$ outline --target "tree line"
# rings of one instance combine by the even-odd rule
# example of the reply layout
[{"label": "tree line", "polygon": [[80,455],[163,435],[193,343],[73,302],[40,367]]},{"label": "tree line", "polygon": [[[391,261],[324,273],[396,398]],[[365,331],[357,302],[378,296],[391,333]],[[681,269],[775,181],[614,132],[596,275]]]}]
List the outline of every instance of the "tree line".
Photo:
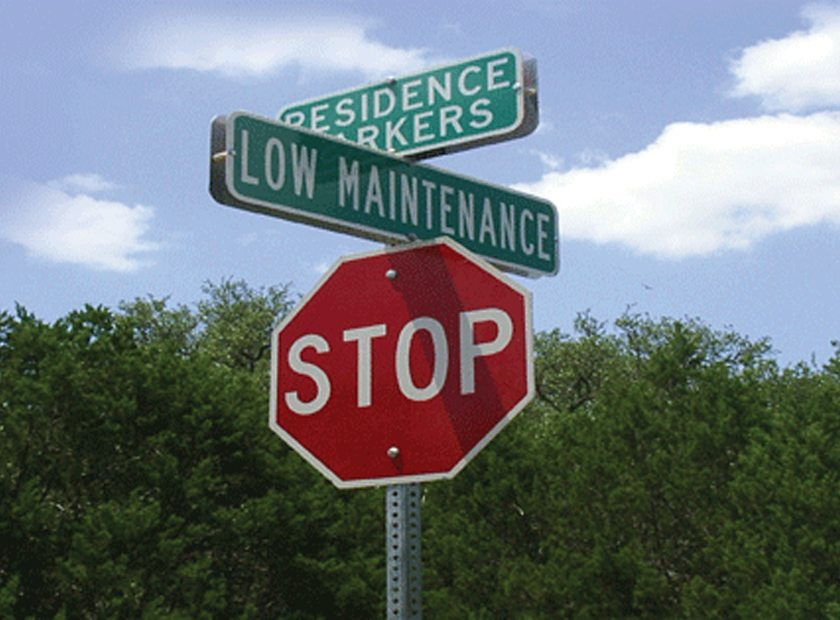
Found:
[{"label": "tree line", "polygon": [[[553,330],[536,335],[537,397],[455,480],[423,485],[423,614],[434,619],[680,618],[840,618],[840,348],[825,365],[778,366],[768,340],[752,341],[733,332],[714,330],[699,321],[624,315],[608,326],[584,312],[569,335]],[[205,284],[203,299],[191,307],[149,297],[122,304],[117,310],[89,305],[49,324],[20,307],[0,314],[0,618],[210,618],[359,619],[385,617],[384,490],[338,491],[267,429],[268,333],[297,300],[288,286],[254,289],[239,280]]]}]

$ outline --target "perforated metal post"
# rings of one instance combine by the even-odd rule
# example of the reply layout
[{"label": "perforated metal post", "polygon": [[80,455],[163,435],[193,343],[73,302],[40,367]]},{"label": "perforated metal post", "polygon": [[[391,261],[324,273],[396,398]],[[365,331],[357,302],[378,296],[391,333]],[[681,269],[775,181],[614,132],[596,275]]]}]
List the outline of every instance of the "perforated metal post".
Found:
[{"label": "perforated metal post", "polygon": [[388,485],[386,499],[386,542],[387,564],[387,620],[420,620],[422,616],[421,512],[421,487],[419,483]]}]

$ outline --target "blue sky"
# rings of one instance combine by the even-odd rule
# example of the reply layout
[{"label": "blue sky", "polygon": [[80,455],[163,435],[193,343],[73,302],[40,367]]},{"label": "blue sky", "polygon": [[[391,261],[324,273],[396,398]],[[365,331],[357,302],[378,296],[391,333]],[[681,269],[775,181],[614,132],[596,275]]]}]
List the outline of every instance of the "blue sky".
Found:
[{"label": "blue sky", "polygon": [[12,311],[16,302],[48,321],[89,303],[111,306],[149,294],[178,304],[198,301],[204,280],[243,279],[255,287],[286,283],[304,295],[340,255],[376,249],[376,243],[218,205],[207,192],[211,118],[241,110],[272,117],[286,105],[506,47],[514,47],[538,62],[540,125],[531,136],[429,160],[432,165],[550,199],[560,212],[561,268],[557,277],[521,280],[533,292],[535,328],[570,331],[576,313],[587,310],[609,323],[628,310],[657,316],[696,317],[717,329],[732,329],[751,338],[770,337],[782,364],[828,360],[840,331],[840,2],[633,0],[478,2],[313,1],[297,2],[58,2],[7,0],[0,5],[0,74],[3,147],[0,151],[0,308]]}]

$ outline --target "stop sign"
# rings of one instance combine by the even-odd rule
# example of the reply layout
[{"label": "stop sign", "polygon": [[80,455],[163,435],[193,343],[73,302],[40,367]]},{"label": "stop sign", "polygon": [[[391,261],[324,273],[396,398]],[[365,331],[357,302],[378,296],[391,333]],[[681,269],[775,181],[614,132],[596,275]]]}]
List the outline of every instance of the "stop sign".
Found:
[{"label": "stop sign", "polygon": [[272,376],[270,400],[270,427],[339,488],[428,481],[454,476],[534,396],[530,292],[451,240],[443,239],[342,258],[272,333]]}]

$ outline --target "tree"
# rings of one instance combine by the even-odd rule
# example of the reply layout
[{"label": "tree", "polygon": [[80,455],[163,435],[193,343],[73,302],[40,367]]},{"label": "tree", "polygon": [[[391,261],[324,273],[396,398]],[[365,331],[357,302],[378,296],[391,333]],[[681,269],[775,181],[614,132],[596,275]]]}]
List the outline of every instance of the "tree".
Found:
[{"label": "tree", "polygon": [[[164,302],[133,303],[122,316],[103,308],[87,307],[49,326],[23,311],[0,317],[0,455],[0,539],[0,608],[7,617],[66,617],[259,618],[372,617],[383,607],[382,493],[340,494],[266,430],[267,397],[263,373],[224,363],[201,346],[219,343],[191,327],[201,323],[182,309],[168,310]],[[206,316],[214,316],[212,307],[205,306]]]},{"label": "tree", "polygon": [[768,416],[763,424],[754,427],[751,442],[734,469],[731,490],[733,500],[728,522],[710,551],[720,567],[721,578],[716,582],[700,583],[700,604],[707,604],[710,599],[739,617],[790,618],[840,618],[840,485],[837,480],[840,469],[840,381],[836,371],[839,358],[836,354],[821,373],[803,364],[785,371],[771,381]]},{"label": "tree", "polygon": [[450,485],[427,490],[428,595],[433,617],[522,618],[678,617],[687,611],[688,592],[701,583],[722,583],[724,577],[709,553],[729,526],[733,501],[732,485],[738,463],[749,447],[753,430],[763,422],[768,398],[764,386],[776,367],[767,358],[767,342],[752,343],[732,333],[716,333],[696,321],[653,320],[629,315],[617,322],[617,333],[608,336],[603,326],[585,315],[577,321],[578,340],[551,331],[537,339],[538,401],[497,439]]},{"label": "tree", "polygon": [[198,319],[202,326],[198,339],[199,346],[216,361],[234,368],[242,368],[253,372],[270,349],[269,335],[276,322],[292,308],[288,285],[255,290],[242,281],[234,281],[227,279],[216,285],[208,281],[201,289],[209,298],[198,303]]},{"label": "tree", "polygon": [[289,285],[253,289],[241,280],[224,279],[218,285],[207,280],[201,288],[207,298],[199,301],[195,312],[183,305],[170,309],[167,299],[141,298],[120,305],[121,315],[118,319],[130,327],[139,341],[149,346],[162,346],[173,347],[182,355],[200,354],[208,356],[216,362],[235,369],[244,369],[251,372],[267,370],[267,353],[270,349],[270,334],[274,326],[293,306]]},{"label": "tree", "polygon": [[[584,313],[571,336],[554,331],[536,335],[537,399],[452,481],[425,485],[423,503],[424,609],[432,618],[840,618],[840,441],[840,348],[823,368],[803,365],[779,370],[766,340],[753,342],[734,333],[714,331],[699,321],[623,316],[610,328]],[[0,317],[0,618],[370,618],[384,615],[383,491],[375,489],[339,492],[266,429],[267,333],[288,306],[287,289],[251,290],[243,283],[223,282],[195,310],[147,297],[121,306],[120,313],[89,305],[48,325],[21,308]]]}]

